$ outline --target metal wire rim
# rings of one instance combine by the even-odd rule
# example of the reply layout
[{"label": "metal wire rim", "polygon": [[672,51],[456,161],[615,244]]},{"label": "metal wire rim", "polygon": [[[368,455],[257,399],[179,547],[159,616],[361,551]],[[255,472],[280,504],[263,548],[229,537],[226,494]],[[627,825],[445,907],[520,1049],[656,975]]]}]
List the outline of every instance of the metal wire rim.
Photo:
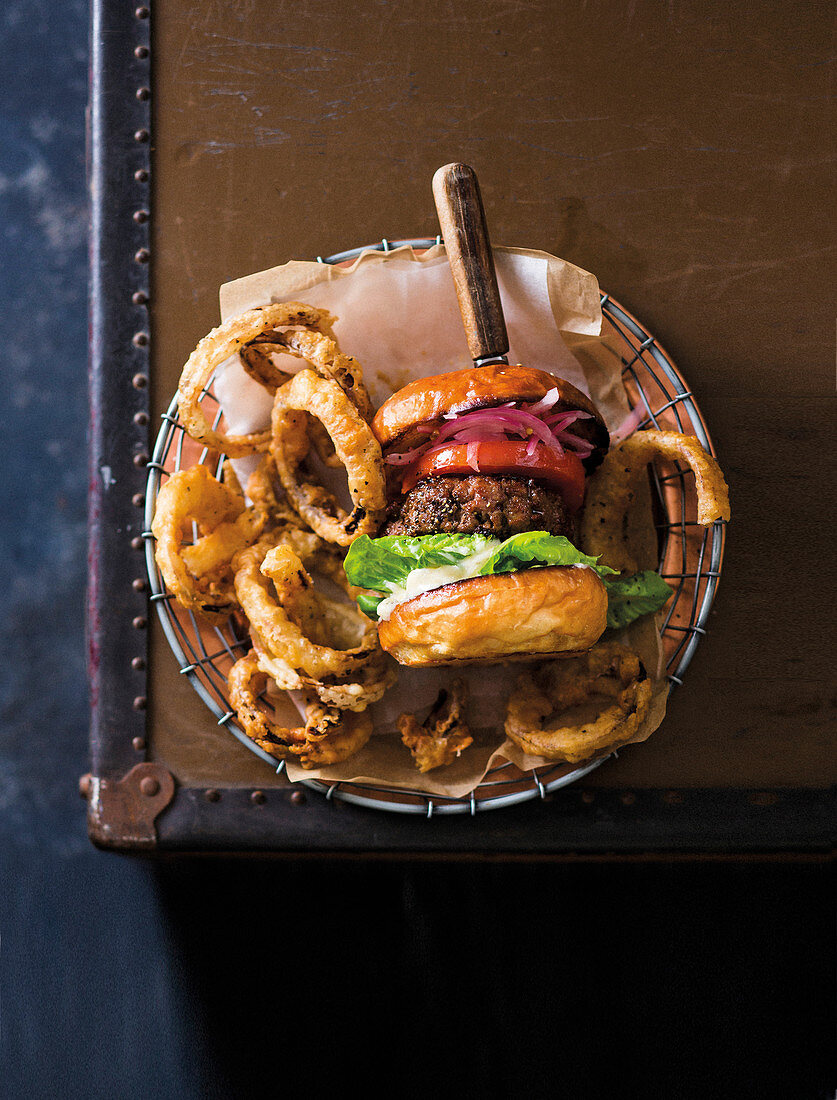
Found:
[{"label": "metal wire rim", "polygon": [[[194,615],[188,611],[192,637],[169,609],[170,596],[157,569],[151,528],[157,494],[176,431],[180,433],[176,446],[175,469],[180,469],[184,433],[178,421],[176,395],[166,412],[149,462],[143,534],[151,596],[165,635],[180,668],[207,707],[238,740],[280,774],[285,767],[248,738],[233,720],[223,689],[226,680],[213,663],[224,655],[236,660],[237,652],[246,650],[249,639],[237,637],[232,621],[214,629],[219,648],[209,653]],[[686,518],[684,478],[690,473],[674,463],[675,473],[663,476],[653,469],[653,486],[664,514],[669,515],[664,496],[667,485],[680,485],[681,518],[658,525],[662,535],[660,571],[672,550],[672,540],[679,536],[682,568],[676,573],[661,573],[667,580],[678,580],[674,598],[660,628],[662,636],[681,635],[667,661],[666,673],[671,689],[680,684],[705,629],[720,577],[726,527],[721,520],[703,532],[694,573],[687,572],[689,523]],[[504,807],[545,796],[587,775],[615,753],[571,770],[559,764],[532,769],[530,786],[503,793],[503,786],[521,787],[520,773],[506,779],[502,774],[512,766],[507,763],[492,769],[469,797],[455,799],[412,791],[341,782],[329,784],[317,779],[302,780],[305,785],[332,798],[371,808],[431,817],[440,814],[468,813]],[[681,376],[661,345],[630,313],[606,294],[600,295],[603,314],[634,354],[630,360],[623,357],[623,377],[645,405],[647,415],[638,427],[660,427],[659,417],[666,412],[674,415],[679,431],[689,426],[707,452],[714,454],[707,427]],[[338,264],[355,259],[367,250],[387,252],[404,245],[423,250],[441,242],[441,237],[387,240],[316,259],[321,263]],[[640,369],[650,375],[665,401],[654,409],[640,378]],[[689,580],[695,581],[685,624],[673,622],[678,605],[689,599],[686,589]],[[198,461],[204,462],[209,450],[204,449]],[[373,797],[364,792],[374,792],[385,797]]]}]

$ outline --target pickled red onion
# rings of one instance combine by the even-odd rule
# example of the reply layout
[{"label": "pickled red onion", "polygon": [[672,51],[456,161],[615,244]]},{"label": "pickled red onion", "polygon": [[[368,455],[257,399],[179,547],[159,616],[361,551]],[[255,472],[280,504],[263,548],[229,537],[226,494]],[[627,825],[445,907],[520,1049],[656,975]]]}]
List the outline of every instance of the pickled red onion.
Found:
[{"label": "pickled red onion", "polygon": [[560,398],[559,388],[555,387],[546,393],[542,399],[528,407],[527,411],[535,415],[540,415],[554,406]]},{"label": "pickled red onion", "polygon": [[643,406],[637,405],[630,412],[610,436],[611,441],[611,445],[616,445],[622,442],[635,432],[642,421],[646,418],[647,412]]},{"label": "pickled red onion", "polygon": [[[444,414],[445,422],[430,440],[406,452],[387,454],[385,461],[396,466],[410,465],[421,456],[428,456],[453,443],[466,443],[468,447],[468,462],[475,470],[473,445],[479,442],[500,441],[514,437],[527,440],[527,456],[533,455],[539,442],[562,456],[566,447],[575,450],[582,459],[588,457],[594,450],[593,444],[565,430],[577,420],[592,418],[592,414],[578,410],[552,414],[541,419],[533,410],[548,412],[560,399],[559,390],[552,389],[538,402],[524,409],[514,407],[513,402],[491,408]],[[414,430],[430,434],[433,428],[423,425]]]},{"label": "pickled red onion", "polygon": [[593,447],[589,442],[567,431],[562,431],[557,435],[562,443],[572,445],[579,453],[583,450],[587,451],[592,454]]},{"label": "pickled red onion", "polygon": [[429,443],[425,442],[406,452],[396,453],[392,453],[386,456],[385,461],[390,464],[397,465],[408,465],[427,449]]},{"label": "pickled red onion", "polygon": [[572,411],[574,412],[557,413],[545,418],[545,422],[550,427],[553,432],[561,431],[579,419],[583,419],[592,418],[592,414],[579,411]]}]

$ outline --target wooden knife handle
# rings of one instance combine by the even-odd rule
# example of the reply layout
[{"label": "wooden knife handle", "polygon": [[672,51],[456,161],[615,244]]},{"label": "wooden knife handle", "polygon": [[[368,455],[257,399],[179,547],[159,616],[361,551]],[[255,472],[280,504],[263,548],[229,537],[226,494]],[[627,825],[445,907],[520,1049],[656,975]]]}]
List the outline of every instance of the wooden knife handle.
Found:
[{"label": "wooden knife handle", "polygon": [[509,346],[483,205],[476,175],[472,168],[462,163],[452,163],[437,170],[433,178],[433,192],[442,233],[455,285],[470,353],[474,360],[505,357]]}]

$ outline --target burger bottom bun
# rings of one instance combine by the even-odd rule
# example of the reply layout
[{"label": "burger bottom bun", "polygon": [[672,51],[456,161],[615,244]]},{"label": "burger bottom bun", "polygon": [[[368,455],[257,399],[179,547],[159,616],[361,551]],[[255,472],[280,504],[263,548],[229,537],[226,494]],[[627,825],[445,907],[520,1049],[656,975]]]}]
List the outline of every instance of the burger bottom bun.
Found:
[{"label": "burger bottom bun", "polygon": [[379,624],[379,636],[382,647],[404,666],[429,666],[482,661],[487,662],[538,657],[570,655],[589,649],[605,631],[608,600],[604,585],[592,569],[556,566],[487,576],[456,582],[420,595],[395,607],[390,619]]}]

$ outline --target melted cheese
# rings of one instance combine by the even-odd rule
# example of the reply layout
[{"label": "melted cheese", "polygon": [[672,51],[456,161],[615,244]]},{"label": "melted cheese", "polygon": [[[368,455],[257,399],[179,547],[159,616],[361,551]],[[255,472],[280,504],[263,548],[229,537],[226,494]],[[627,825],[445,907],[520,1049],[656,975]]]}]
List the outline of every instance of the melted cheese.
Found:
[{"label": "melted cheese", "polygon": [[378,615],[381,620],[388,620],[396,606],[421,594],[461,580],[472,579],[501,544],[499,540],[491,539],[484,548],[449,565],[413,570],[407,577],[403,586],[394,586],[390,595],[380,602],[378,608]]}]

